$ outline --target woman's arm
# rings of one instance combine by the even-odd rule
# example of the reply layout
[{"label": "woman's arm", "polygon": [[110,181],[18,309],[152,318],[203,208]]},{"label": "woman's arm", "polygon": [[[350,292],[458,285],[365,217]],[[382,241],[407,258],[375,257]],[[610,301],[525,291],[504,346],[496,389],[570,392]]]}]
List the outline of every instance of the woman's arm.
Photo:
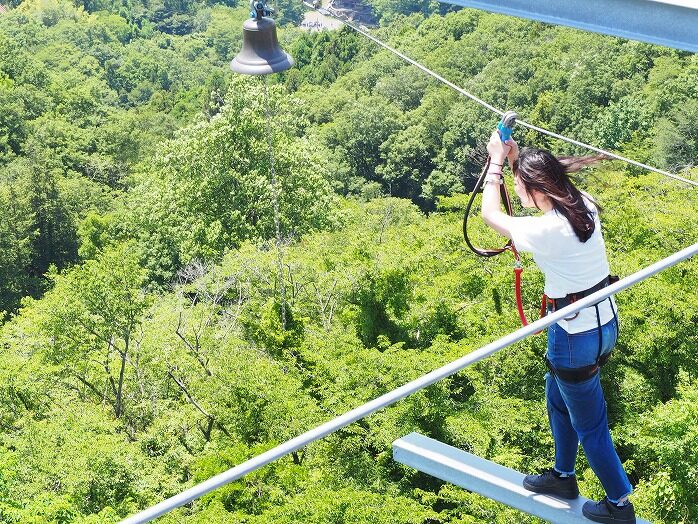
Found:
[{"label": "woman's arm", "polygon": [[504,160],[511,151],[512,147],[506,143],[502,143],[498,133],[495,131],[492,135],[487,147],[490,158],[490,164],[483,191],[481,216],[487,225],[507,238],[511,238],[511,229],[513,218],[508,215],[501,210],[500,188],[498,183],[503,183],[503,170]]}]

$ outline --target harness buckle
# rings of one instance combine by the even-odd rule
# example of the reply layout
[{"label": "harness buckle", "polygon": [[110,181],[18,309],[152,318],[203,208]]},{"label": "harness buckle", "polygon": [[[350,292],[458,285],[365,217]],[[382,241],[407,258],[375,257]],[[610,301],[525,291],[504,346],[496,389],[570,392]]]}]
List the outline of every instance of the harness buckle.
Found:
[{"label": "harness buckle", "polygon": [[[618,280],[618,277],[608,275],[601,281],[593,286],[585,290],[573,293],[570,293],[564,297],[558,298],[549,298],[549,305],[552,305],[552,308],[548,307],[548,309],[552,309],[552,311],[563,308],[601,289]],[[576,318],[580,312],[576,312],[573,316],[564,318],[565,321],[570,321]]]}]

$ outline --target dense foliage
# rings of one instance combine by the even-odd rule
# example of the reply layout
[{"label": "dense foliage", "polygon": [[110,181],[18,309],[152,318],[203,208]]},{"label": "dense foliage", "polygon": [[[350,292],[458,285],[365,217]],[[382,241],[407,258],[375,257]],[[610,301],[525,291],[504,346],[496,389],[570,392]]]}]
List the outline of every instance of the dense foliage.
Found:
[{"label": "dense foliage", "polygon": [[241,36],[222,32],[221,26],[237,25],[247,12],[219,6],[208,10],[208,22],[198,33],[178,37],[155,31],[153,27],[109,11],[86,12],[83,8],[61,0],[43,2],[30,0],[0,17],[0,52],[4,58],[0,64],[0,207],[3,219],[0,225],[0,276],[0,310],[13,311],[22,295],[38,296],[49,284],[43,276],[52,265],[62,269],[78,261],[80,222],[91,213],[103,214],[113,208],[112,199],[130,185],[128,179],[139,163],[159,151],[159,145],[196,114],[214,115],[219,110],[226,88],[225,63]]},{"label": "dense foliage", "polygon": [[[299,65],[269,82],[228,76],[226,65],[240,46],[238,28],[247,8],[203,3],[27,0],[0,17],[0,52],[14,59],[0,62],[0,311],[5,311],[0,337],[0,523],[110,523],[187,488],[518,328],[507,256],[483,260],[466,251],[459,232],[464,199],[481,162],[481,149],[495,118],[347,30],[306,34],[288,25],[279,36]],[[537,335],[162,518],[163,523],[503,523],[539,521],[392,462],[390,442],[414,430],[525,472],[549,466],[552,450],[542,388],[544,338]],[[421,2],[376,2],[383,16],[378,35],[497,106],[515,108],[529,121],[695,177],[698,62],[695,55],[467,10],[424,18],[435,6]],[[698,261],[684,263],[620,294],[621,338],[603,377],[614,438],[636,489],[634,501],[640,515],[659,524],[698,522],[698,440],[695,349],[698,345]],[[604,206],[604,232],[614,272],[627,275],[697,240],[698,212],[694,188],[616,164],[605,164],[578,179]],[[524,300],[533,316],[543,278],[527,259]],[[602,489],[581,455],[577,466],[584,496],[601,497]],[[567,153],[575,150],[522,131],[520,141]],[[298,4],[279,5],[280,22],[298,20]],[[473,235],[481,242],[499,242],[475,219]],[[276,238],[274,209],[278,203],[280,238]],[[270,145],[279,190],[270,171]]]},{"label": "dense foliage", "polygon": [[[695,99],[698,88],[698,56],[641,43],[626,41],[472,11],[463,11],[426,19],[415,14],[378,30],[377,35],[448,79],[501,108],[515,108],[523,118],[547,128],[675,171],[690,168],[696,164],[695,134],[690,127],[697,110]],[[372,195],[378,193],[410,199],[426,211],[433,209],[436,197],[468,189],[482,161],[483,139],[496,122],[494,115],[434,81],[410,65],[347,30],[333,34],[313,34],[294,42],[293,52],[302,68],[287,75],[285,84],[309,102],[308,116],[329,149],[337,154],[337,169],[347,193]],[[526,144],[550,147],[565,153],[583,153],[529,131],[521,138]]]}]

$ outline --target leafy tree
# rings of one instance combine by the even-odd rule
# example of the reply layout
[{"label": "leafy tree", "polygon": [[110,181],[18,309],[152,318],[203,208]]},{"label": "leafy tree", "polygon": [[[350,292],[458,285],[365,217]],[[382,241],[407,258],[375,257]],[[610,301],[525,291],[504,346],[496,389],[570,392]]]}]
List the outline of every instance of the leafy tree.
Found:
[{"label": "leafy tree", "polygon": [[[393,133],[402,128],[402,124],[399,112],[381,97],[375,96],[361,98],[343,111],[333,124],[327,134],[326,140],[329,147],[340,149],[347,161],[354,175],[369,180],[380,180],[375,168],[380,164],[380,147],[389,137]],[[389,188],[388,180],[382,183],[385,190]]]},{"label": "leafy tree", "polygon": [[427,129],[420,125],[415,125],[393,135],[380,146],[386,161],[384,165],[379,165],[376,170],[390,190],[392,196],[407,198],[413,201],[421,203],[422,189],[426,176],[432,172],[436,146],[435,141],[428,133]]},{"label": "leafy tree", "polygon": [[694,127],[690,125],[692,119],[698,116],[698,101],[691,100],[671,111],[667,117],[659,122],[656,128],[656,137],[657,157],[663,165],[670,169],[683,169],[695,166],[698,161],[698,136]]},{"label": "leafy tree", "polygon": [[[633,460],[630,467],[644,478],[637,487],[636,504],[657,522],[690,522],[696,519],[696,496],[694,488],[698,471],[698,457],[696,453],[696,442],[698,436],[694,422],[698,415],[695,411],[696,407],[696,391],[695,384],[691,384],[684,375],[684,380],[679,389],[677,398],[657,406],[648,412],[643,414],[634,426],[625,428],[625,437],[627,443],[633,446]],[[649,476],[643,473],[647,471],[654,471]]]},{"label": "leafy tree", "polygon": [[139,346],[138,329],[149,300],[142,290],[146,274],[139,264],[139,256],[132,244],[122,244],[100,254],[96,259],[87,261],[84,265],[73,268],[64,275],[55,275],[53,288],[38,305],[39,325],[50,341],[45,350],[45,357],[50,362],[61,365],[61,373],[86,395],[94,397],[111,405],[117,418],[124,414],[126,396],[124,389],[127,376],[127,364],[135,362]]},{"label": "leafy tree", "polygon": [[43,420],[28,420],[22,429],[10,437],[12,450],[4,455],[4,466],[14,470],[8,484],[13,492],[20,491],[24,494],[22,504],[16,504],[9,512],[6,504],[2,515],[10,522],[80,522],[82,516],[91,514],[123,518],[141,504],[151,501],[157,484],[157,472],[162,472],[157,463],[137,454],[137,445],[119,435],[101,407],[85,405],[75,409],[53,411],[51,417]]},{"label": "leafy tree", "polygon": [[0,242],[0,311],[13,311],[20,298],[28,294],[32,286],[27,279],[27,270],[31,266],[34,256],[33,243],[35,239],[34,218],[29,211],[30,207],[27,201],[27,195],[20,193],[21,189],[9,184],[1,184],[0,189]]},{"label": "leafy tree", "polygon": [[370,2],[380,20],[386,23],[399,19],[400,15],[408,15],[416,12],[428,15],[438,10],[438,4],[427,0],[373,0]]},{"label": "leafy tree", "polygon": [[218,115],[189,129],[188,133],[169,143],[166,149],[151,162],[134,189],[132,202],[137,212],[133,225],[135,234],[141,237],[150,266],[158,274],[167,274],[179,265],[195,259],[212,260],[222,255],[226,250],[249,238],[271,238],[274,234],[274,191],[269,161],[269,139],[273,142],[275,161],[274,167],[278,183],[281,230],[284,237],[292,237],[328,225],[329,207],[332,199],[322,159],[313,140],[294,136],[295,130],[304,124],[294,117],[286,121],[278,89],[272,90],[272,112],[281,122],[273,119],[269,137],[266,130],[263,89],[256,82],[237,78],[231,85],[226,105]]},{"label": "leafy tree", "polygon": [[21,153],[23,144],[27,132],[24,118],[26,110],[22,99],[17,96],[17,91],[13,86],[14,82],[7,76],[4,80],[0,79],[0,105],[2,113],[0,115],[0,161],[6,162]]},{"label": "leafy tree", "polygon": [[649,117],[640,97],[624,97],[617,102],[612,102],[604,112],[596,121],[591,129],[592,141],[600,147],[612,150],[619,150],[624,143],[629,142],[637,131],[645,133],[649,125]]},{"label": "leafy tree", "polygon": [[230,28],[238,26],[249,14],[247,9],[241,9],[235,10],[221,6],[215,6],[211,11],[211,19],[207,26],[204,34],[206,39],[207,46],[213,48],[221,61],[228,62],[233,59],[235,54],[241,46],[242,42],[242,34],[239,32],[231,31]]},{"label": "leafy tree", "polygon": [[57,25],[61,20],[76,21],[84,15],[84,10],[65,0],[50,0],[46,1],[40,0],[31,0],[27,2],[24,1],[15,8],[18,13],[22,13],[34,18],[42,23],[45,27],[51,27]]}]

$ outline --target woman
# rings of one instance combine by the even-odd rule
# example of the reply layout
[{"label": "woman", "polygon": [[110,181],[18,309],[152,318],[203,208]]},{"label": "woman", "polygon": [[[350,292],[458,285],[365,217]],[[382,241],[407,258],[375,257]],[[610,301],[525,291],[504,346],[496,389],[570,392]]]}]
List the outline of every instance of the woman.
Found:
[{"label": "woman", "polygon": [[[530,252],[545,276],[545,293],[549,298],[549,309],[558,309],[609,284],[609,269],[597,209],[590,197],[580,192],[567,175],[601,158],[597,157],[556,159],[550,152],[537,149],[520,149],[512,139],[503,144],[496,130],[492,135],[487,148],[491,159],[483,190],[482,217],[489,226],[512,241],[519,251]],[[546,377],[546,397],[549,420],[555,444],[555,466],[539,475],[526,475],[523,486],[529,490],[574,500],[579,494],[575,472],[576,455],[580,441],[590,465],[606,490],[606,497],[598,503],[585,502],[582,513],[594,522],[615,523],[636,523],[634,509],[628,498],[632,488],[612,443],[607,420],[606,405],[599,377],[599,365],[605,362],[617,339],[618,327],[615,302],[609,298],[549,327],[546,359],[550,370]],[[507,157],[514,174],[514,189],[524,207],[535,207],[544,214],[533,217],[512,217],[501,211],[499,184],[503,183],[503,166]]]}]

